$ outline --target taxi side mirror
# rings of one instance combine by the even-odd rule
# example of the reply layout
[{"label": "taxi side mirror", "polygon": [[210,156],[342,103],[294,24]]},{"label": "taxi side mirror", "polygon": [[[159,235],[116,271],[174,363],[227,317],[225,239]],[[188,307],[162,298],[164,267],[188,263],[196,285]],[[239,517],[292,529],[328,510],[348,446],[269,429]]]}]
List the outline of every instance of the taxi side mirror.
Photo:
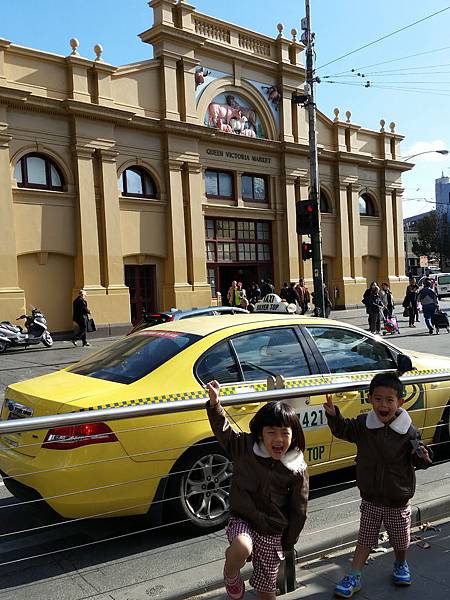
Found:
[{"label": "taxi side mirror", "polygon": [[410,357],[404,354],[399,354],[397,357],[397,368],[400,374],[402,374],[409,371],[412,371],[414,368],[411,361]]}]

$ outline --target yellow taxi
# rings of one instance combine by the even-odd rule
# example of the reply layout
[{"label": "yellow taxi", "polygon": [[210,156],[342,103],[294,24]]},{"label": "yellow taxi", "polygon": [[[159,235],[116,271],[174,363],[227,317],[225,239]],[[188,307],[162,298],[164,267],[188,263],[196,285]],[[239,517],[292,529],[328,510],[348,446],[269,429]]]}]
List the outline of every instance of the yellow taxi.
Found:
[{"label": "yellow taxi", "polygon": [[[414,368],[423,371],[450,369],[450,359],[411,351],[408,357],[387,341],[348,324],[306,316],[256,313],[186,319],[145,329],[120,340],[66,369],[7,387],[1,420],[158,402],[167,404],[168,414],[5,435],[0,436],[0,468],[6,487],[19,498],[41,498],[63,517],[101,517],[148,514],[155,517],[164,514],[207,531],[221,526],[227,518],[228,492],[232,469],[229,459],[213,438],[204,409],[182,414],[170,412],[170,406],[181,400],[206,395],[202,385],[212,379],[221,381],[224,394],[266,390],[268,377],[280,375],[290,387],[316,383],[360,380],[379,371]],[[323,396],[318,395],[291,401],[298,410],[305,431],[307,445],[305,457],[313,475],[347,466],[353,463],[354,445],[332,438],[322,406]],[[427,443],[449,438],[450,390],[448,382],[407,386],[406,406]],[[364,393],[352,391],[333,395],[344,416],[354,416],[369,409]],[[247,430],[250,418],[260,405],[253,403],[227,408],[235,427]]]}]

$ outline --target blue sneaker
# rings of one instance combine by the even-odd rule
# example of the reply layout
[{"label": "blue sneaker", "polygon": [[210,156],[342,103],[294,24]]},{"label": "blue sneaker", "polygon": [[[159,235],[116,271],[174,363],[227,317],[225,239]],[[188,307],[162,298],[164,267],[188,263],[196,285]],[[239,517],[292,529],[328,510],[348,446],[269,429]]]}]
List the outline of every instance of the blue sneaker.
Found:
[{"label": "blue sneaker", "polygon": [[335,595],[340,597],[347,598],[351,598],[356,592],[360,591],[361,587],[361,579],[360,575],[349,574],[344,577],[335,587]]},{"label": "blue sneaker", "polygon": [[411,585],[411,576],[408,565],[406,561],[400,563],[394,563],[393,576],[393,580],[394,584],[399,585]]}]

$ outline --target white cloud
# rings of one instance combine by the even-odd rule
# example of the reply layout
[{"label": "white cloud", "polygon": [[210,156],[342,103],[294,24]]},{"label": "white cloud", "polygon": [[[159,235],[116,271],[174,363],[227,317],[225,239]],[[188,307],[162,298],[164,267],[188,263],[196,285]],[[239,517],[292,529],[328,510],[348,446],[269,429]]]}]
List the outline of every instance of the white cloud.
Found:
[{"label": "white cloud", "polygon": [[405,151],[403,153],[401,158],[404,160],[407,157],[421,153],[428,153],[414,158],[413,162],[425,161],[430,162],[438,162],[447,159],[447,157],[432,151],[439,150],[449,149],[449,145],[442,140],[435,140],[431,141],[418,141]]}]

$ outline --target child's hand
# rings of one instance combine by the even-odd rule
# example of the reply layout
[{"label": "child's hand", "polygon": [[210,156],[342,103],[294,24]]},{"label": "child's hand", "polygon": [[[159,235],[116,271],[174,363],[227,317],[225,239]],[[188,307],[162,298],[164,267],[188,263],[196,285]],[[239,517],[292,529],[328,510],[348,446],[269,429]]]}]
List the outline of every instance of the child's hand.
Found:
[{"label": "child's hand", "polygon": [[336,409],[333,403],[331,394],[327,394],[326,397],[326,403],[323,404],[324,408],[327,415],[331,416],[335,416],[336,414]]},{"label": "child's hand", "polygon": [[209,401],[211,406],[213,406],[219,403],[220,383],[216,380],[214,380],[206,384],[205,388],[206,388],[209,394]]},{"label": "child's hand", "polygon": [[[431,464],[432,462],[432,460],[429,455],[428,449],[422,444],[420,444],[420,458],[426,462]],[[414,454],[417,452],[414,449],[412,453]]]}]

